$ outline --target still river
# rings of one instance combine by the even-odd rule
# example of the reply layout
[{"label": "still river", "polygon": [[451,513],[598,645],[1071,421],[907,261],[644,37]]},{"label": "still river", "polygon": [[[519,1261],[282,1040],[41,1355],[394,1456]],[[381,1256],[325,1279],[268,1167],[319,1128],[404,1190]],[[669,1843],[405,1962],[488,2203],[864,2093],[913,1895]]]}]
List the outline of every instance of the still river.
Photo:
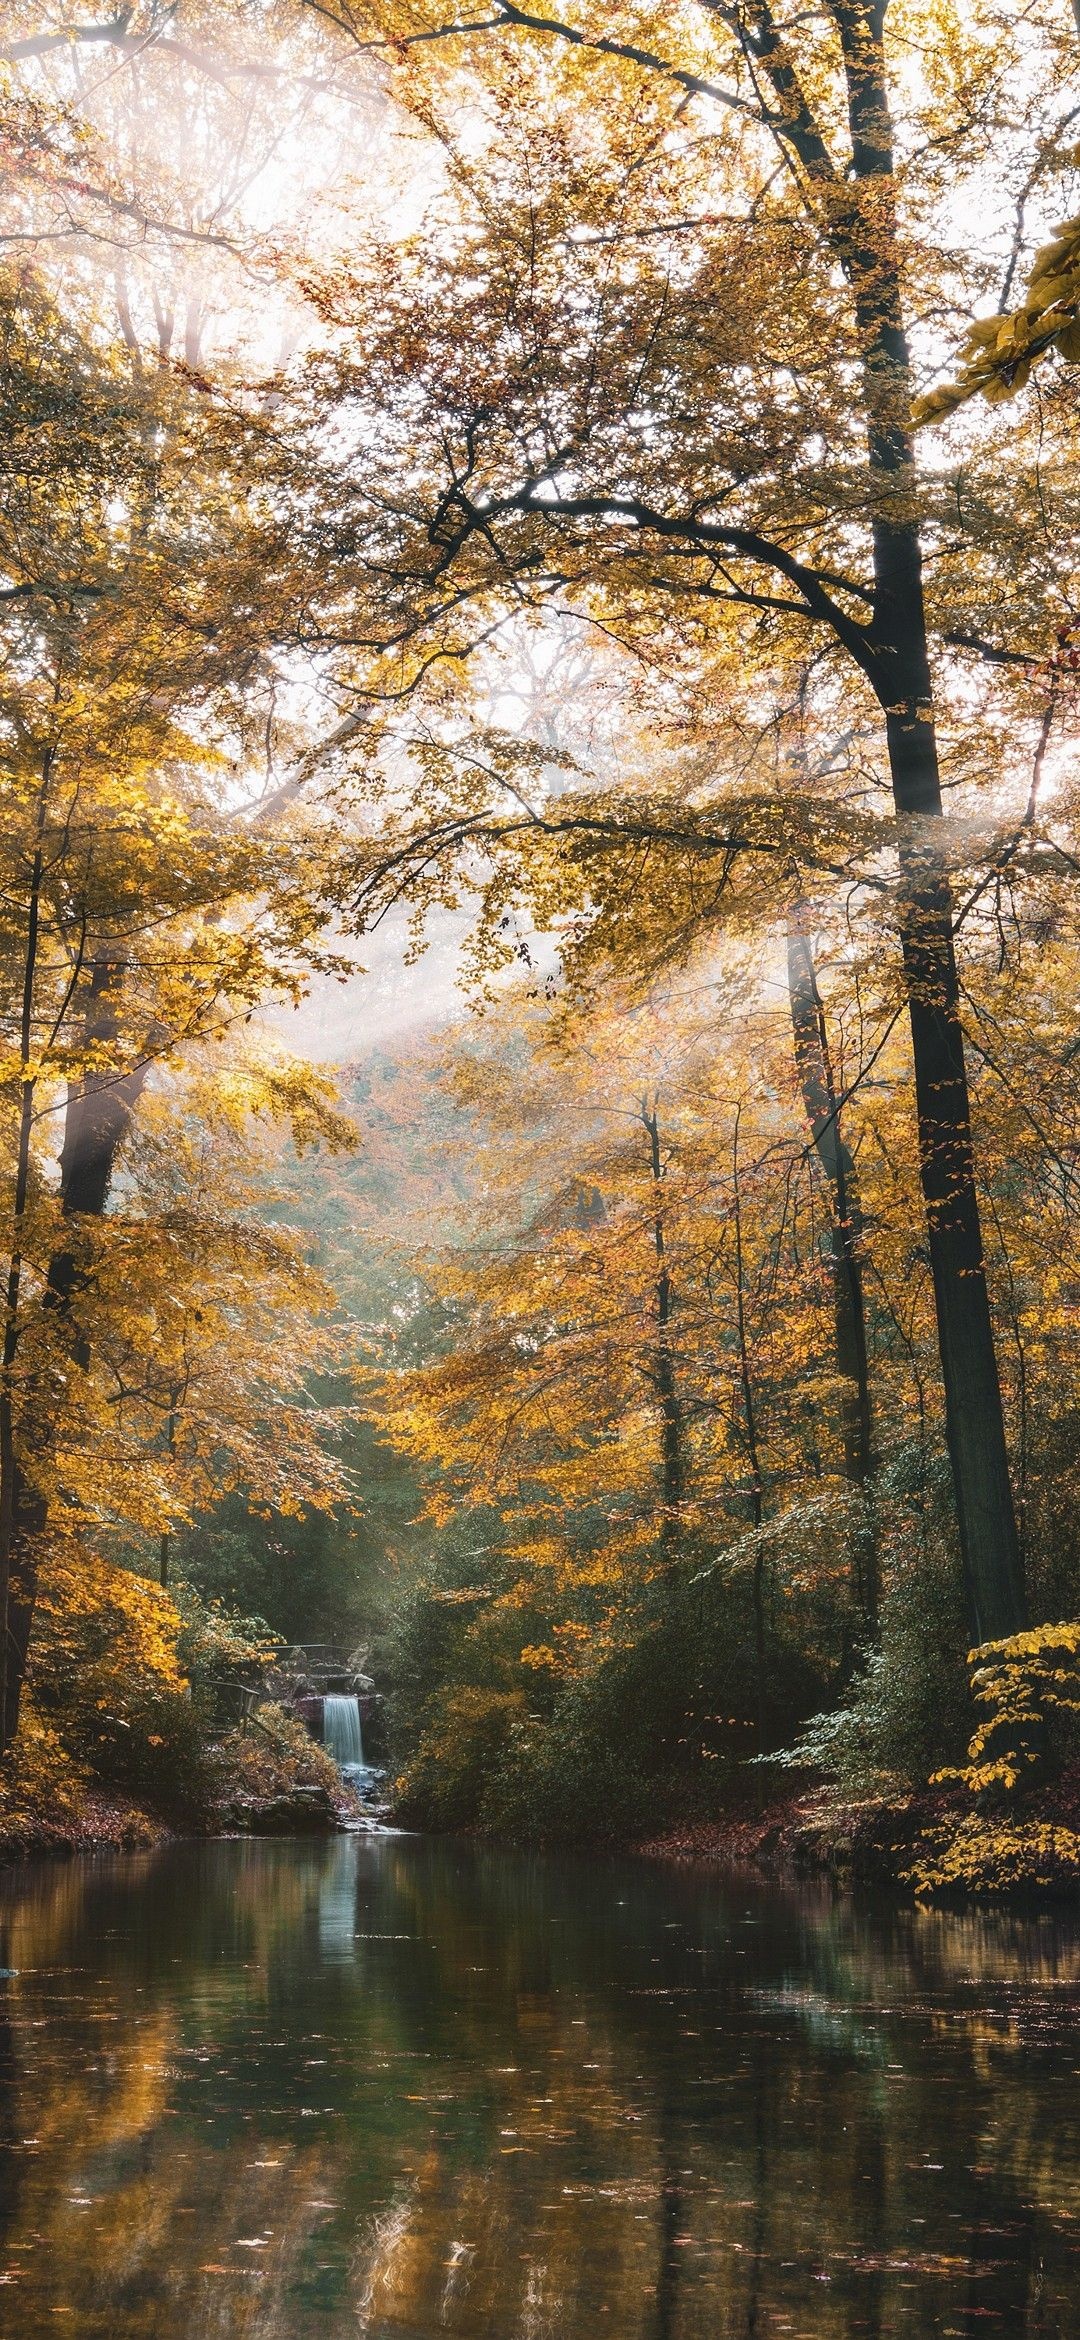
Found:
[{"label": "still river", "polygon": [[530,1857],[391,1836],[315,1843],[220,1843],[8,1873],[1,1884],[0,2115],[0,2333],[30,2340],[396,2340],[451,2334],[496,2340],[838,2340],[947,2335],[1073,2340],[1080,2331],[1080,1919],[881,1911],[830,1894],[639,1862]]}]

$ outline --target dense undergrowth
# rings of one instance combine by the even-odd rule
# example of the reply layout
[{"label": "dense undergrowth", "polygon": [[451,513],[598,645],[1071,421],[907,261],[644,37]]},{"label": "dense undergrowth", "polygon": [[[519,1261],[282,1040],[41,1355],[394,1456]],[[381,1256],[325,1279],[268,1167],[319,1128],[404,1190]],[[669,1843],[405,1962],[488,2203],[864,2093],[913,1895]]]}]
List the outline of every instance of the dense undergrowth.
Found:
[{"label": "dense undergrowth", "polygon": [[236,1686],[264,1666],[274,1644],[260,1621],[237,1618],[180,1583],[172,1594],[107,1561],[61,1549],[53,1552],[41,1589],[31,1677],[15,1744],[0,1776],[0,1856],[148,1843],[162,1834],[329,1827],[352,1810],[333,1762],[294,1716],[268,1699],[241,1721]]},{"label": "dense undergrowth", "polygon": [[396,1813],[407,1825],[549,1844],[649,1844],[652,1849],[781,1859],[896,1883],[924,1897],[1060,1892],[1080,1882],[1080,1627],[1051,1624],[967,1655],[955,1566],[944,1533],[926,1533],[916,1560],[893,1562],[874,1649],[846,1648],[842,1594],[784,1579],[781,1554],[765,1603],[769,1694],[755,1699],[755,1617],[746,1570],[689,1565],[670,1571],[620,1616],[620,1634],[581,1642],[584,1657],[561,1671],[535,1663],[545,1620],[501,1595],[491,1550],[452,1561],[413,1593],[390,1652]]}]

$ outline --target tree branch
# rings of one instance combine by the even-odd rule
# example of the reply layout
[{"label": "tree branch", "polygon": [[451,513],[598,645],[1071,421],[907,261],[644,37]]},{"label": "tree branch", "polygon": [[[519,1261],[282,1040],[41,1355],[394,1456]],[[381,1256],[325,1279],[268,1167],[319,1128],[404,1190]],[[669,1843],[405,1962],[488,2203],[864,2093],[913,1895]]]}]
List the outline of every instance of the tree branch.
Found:
[{"label": "tree branch", "polygon": [[453,20],[420,32],[363,41],[351,21],[350,12],[325,5],[325,0],[304,0],[306,6],[348,34],[360,53],[400,54],[418,45],[513,27],[549,35],[594,54],[608,55],[655,72],[692,95],[703,96],[727,108],[758,118],[759,108],[726,87],[680,67],[645,48],[604,35],[587,33],[556,18],[536,14],[514,4],[514,0],[495,0],[496,15],[480,20]]},{"label": "tree branch", "polygon": [[487,533],[492,520],[515,512],[532,517],[613,519],[627,521],[644,532],[706,551],[719,547],[774,570],[799,590],[809,615],[830,626],[837,638],[872,681],[878,678],[878,664],[869,627],[848,615],[828,590],[829,584],[866,599],[866,592],[830,571],[816,569],[754,530],[704,520],[692,515],[674,516],[659,512],[637,498],[600,495],[539,497],[532,482],[511,495],[477,507],[460,490],[454,498],[472,530]]}]

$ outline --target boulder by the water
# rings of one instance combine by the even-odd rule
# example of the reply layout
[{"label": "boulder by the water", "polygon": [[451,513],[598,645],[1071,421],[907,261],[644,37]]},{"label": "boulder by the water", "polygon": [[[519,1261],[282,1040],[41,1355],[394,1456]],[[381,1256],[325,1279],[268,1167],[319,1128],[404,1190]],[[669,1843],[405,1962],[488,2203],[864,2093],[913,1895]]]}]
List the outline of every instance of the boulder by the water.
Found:
[{"label": "boulder by the water", "polygon": [[328,1791],[320,1785],[296,1788],[272,1800],[254,1817],[253,1832],[268,1834],[310,1832],[327,1833],[339,1825],[336,1807]]}]

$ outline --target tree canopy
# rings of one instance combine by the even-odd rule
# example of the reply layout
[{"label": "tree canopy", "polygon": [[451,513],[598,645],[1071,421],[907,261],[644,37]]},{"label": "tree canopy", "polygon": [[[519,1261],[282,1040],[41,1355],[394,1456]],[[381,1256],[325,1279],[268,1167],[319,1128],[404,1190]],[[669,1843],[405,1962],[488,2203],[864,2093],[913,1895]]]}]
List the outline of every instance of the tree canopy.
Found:
[{"label": "tree canopy", "polygon": [[[552,1747],[577,1731],[581,1777],[608,1782],[612,1713],[641,1713],[640,1774],[671,1781],[741,1749],[913,1780],[964,1752],[964,1649],[1014,1645],[1025,1684],[994,1727],[1017,1780],[1043,1764],[1041,1698],[1023,1638],[1074,1613],[1075,1014],[1077,825],[1070,745],[1076,702],[1077,23],[1064,5],[841,0],[792,16],[764,0],[568,9],[199,0],[82,22],[26,2],[0,11],[7,144],[0,218],[0,680],[6,1311],[0,1406],[0,1611],[11,1740],[49,1542],[103,1538],[137,1570],[213,1550],[213,1515],[347,1522],[368,1501],[404,1796],[438,1808],[447,1700],[495,1779],[489,1814],[526,1827],[530,1794],[564,1827]],[[435,944],[479,1018],[390,1047],[388,1112],[369,1113],[370,1042],[289,1062],[266,1019],[340,983],[370,1006],[384,934],[403,969]]]}]

